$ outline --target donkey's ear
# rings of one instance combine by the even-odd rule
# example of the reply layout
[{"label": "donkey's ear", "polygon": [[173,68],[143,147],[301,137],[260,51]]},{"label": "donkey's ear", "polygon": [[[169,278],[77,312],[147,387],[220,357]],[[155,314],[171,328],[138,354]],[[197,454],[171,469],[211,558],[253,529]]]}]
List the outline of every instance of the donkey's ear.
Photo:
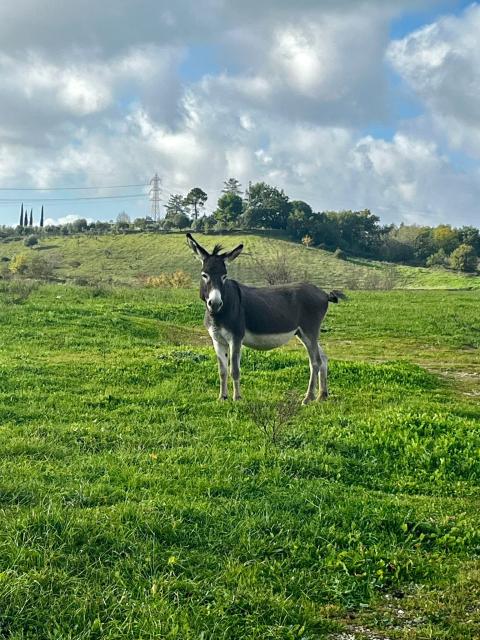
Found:
[{"label": "donkey's ear", "polygon": [[201,261],[202,261],[209,257],[209,253],[196,241],[190,233],[187,233],[186,236],[188,245],[191,249],[196,257]]},{"label": "donkey's ear", "polygon": [[243,250],[244,246],[245,245],[241,244],[235,248],[231,251],[226,254],[225,255],[225,261],[227,262],[231,262],[237,258],[241,253]]}]

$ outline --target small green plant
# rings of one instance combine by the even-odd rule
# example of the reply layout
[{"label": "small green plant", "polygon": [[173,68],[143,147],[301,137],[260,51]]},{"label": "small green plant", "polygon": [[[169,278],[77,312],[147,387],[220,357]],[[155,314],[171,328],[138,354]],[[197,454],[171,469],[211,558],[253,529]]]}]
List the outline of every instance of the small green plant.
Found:
[{"label": "small green plant", "polygon": [[296,394],[290,392],[281,400],[275,404],[270,404],[266,402],[260,401],[249,402],[246,408],[247,413],[254,424],[262,433],[266,441],[277,447],[280,442],[281,438],[284,433],[286,428],[292,423],[300,408],[298,397]]},{"label": "small green plant", "polygon": [[344,251],[339,248],[337,248],[334,253],[333,255],[336,259],[341,260],[346,260],[346,255]]},{"label": "small green plant", "polygon": [[24,246],[28,247],[32,247],[38,244],[39,242],[38,237],[34,235],[28,235],[24,240]]}]

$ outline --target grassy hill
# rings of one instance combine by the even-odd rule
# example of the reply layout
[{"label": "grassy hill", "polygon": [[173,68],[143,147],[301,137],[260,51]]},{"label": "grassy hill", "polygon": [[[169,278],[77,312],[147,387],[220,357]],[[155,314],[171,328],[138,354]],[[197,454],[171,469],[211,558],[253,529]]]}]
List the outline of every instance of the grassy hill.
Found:
[{"label": "grassy hill", "polygon": [[[285,256],[296,280],[308,280],[324,287],[353,289],[410,288],[480,288],[480,277],[465,275],[443,269],[431,269],[402,266],[394,266],[385,263],[351,258],[345,261],[335,258],[332,253],[280,239],[250,234],[238,234],[223,236],[199,235],[199,239],[207,248],[218,242],[229,248],[242,241],[245,245],[245,252],[231,267],[231,275],[246,283],[257,284],[265,282],[262,272],[255,260],[273,261],[279,253]],[[196,284],[198,277],[198,264],[187,247],[184,234],[145,234],[91,237],[84,235],[43,239],[34,249],[25,248],[22,241],[0,244],[0,257],[22,253],[30,256],[37,252],[54,263],[58,277],[69,279],[80,278],[93,278],[118,284],[137,284],[142,275],[156,275],[181,269],[190,274]]]}]

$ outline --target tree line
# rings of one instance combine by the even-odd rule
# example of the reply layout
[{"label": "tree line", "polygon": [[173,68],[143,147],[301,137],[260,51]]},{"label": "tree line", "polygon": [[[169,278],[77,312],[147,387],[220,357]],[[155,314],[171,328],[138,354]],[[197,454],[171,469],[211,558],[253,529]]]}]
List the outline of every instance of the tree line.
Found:
[{"label": "tree line", "polygon": [[[237,230],[273,230],[305,245],[335,251],[338,257],[356,256],[419,266],[443,266],[470,272],[476,272],[480,250],[480,231],[472,226],[454,227],[444,224],[433,227],[422,225],[382,225],[379,218],[368,209],[360,211],[327,211],[315,212],[306,201],[290,199],[283,190],[263,182],[250,183],[244,192],[238,179],[230,178],[225,181],[214,211],[208,214],[204,210],[209,196],[199,187],[192,188],[186,195],[178,193],[171,194],[165,206],[165,217],[157,222],[148,217],[137,218],[132,222],[125,211],[118,215],[116,222],[101,222],[89,223],[84,218],[65,225],[44,227],[43,232],[64,234],[85,232],[104,233],[115,231],[165,231],[187,229],[207,233]],[[22,223],[14,230],[3,227],[0,231],[0,237],[13,233],[32,233],[32,224],[27,225],[27,214],[22,208]],[[43,207],[41,221],[43,226]]]}]

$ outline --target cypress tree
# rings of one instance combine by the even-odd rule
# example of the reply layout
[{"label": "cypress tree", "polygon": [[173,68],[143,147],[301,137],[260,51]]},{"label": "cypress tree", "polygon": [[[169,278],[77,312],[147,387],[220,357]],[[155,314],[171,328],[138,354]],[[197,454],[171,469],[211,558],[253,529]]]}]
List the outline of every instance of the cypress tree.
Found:
[{"label": "cypress tree", "polygon": [[44,208],[42,204],[41,212],[40,223],[40,227],[43,228],[44,224]]},{"label": "cypress tree", "polygon": [[21,205],[20,217],[19,224],[20,227],[23,227],[23,212],[24,208],[23,207],[23,202]]},{"label": "cypress tree", "polygon": [[29,226],[32,227],[33,225],[33,207],[30,212]]}]

